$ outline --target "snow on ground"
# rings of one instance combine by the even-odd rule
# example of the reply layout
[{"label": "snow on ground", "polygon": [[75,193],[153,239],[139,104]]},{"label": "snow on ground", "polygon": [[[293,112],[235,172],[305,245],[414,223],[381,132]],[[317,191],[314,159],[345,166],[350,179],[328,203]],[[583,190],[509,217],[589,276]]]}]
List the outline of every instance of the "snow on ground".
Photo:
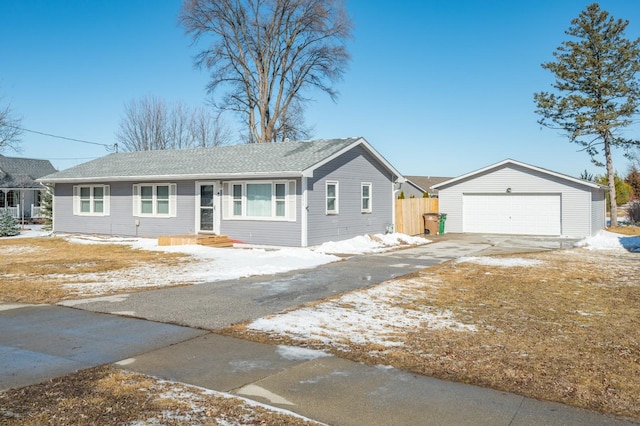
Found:
[{"label": "snow on ground", "polygon": [[594,236],[587,237],[579,242],[575,243],[575,247],[582,247],[589,250],[609,250],[622,249],[633,252],[640,252],[640,236],[627,236],[602,230]]},{"label": "snow on ground", "polygon": [[348,240],[337,242],[327,242],[313,248],[314,251],[322,253],[355,254],[360,254],[385,251],[392,247],[411,245],[423,245],[431,241],[421,237],[410,236],[398,233],[391,234],[387,234],[365,235],[356,237]]},{"label": "snow on ground", "polygon": [[347,348],[351,345],[379,345],[385,347],[403,346],[396,336],[403,335],[406,330],[426,327],[437,329],[447,328],[460,331],[476,331],[476,327],[456,320],[452,312],[447,310],[438,310],[423,304],[417,305],[413,301],[427,298],[424,279],[418,280],[407,279],[386,282],[371,288],[348,293],[338,298],[282,314],[274,315],[258,319],[248,325],[247,329],[287,336],[293,340],[302,341],[312,340],[341,348]]},{"label": "snow on ground", "polygon": [[97,274],[76,274],[57,278],[73,279],[73,283],[66,287],[75,290],[78,296],[94,296],[121,289],[166,286],[182,284],[197,284],[207,282],[235,279],[249,276],[274,274],[293,270],[306,269],[341,260],[341,258],[330,253],[353,253],[353,247],[359,247],[358,253],[377,252],[408,244],[426,244],[428,240],[395,233],[387,235],[379,234],[372,236],[359,237],[314,248],[214,248],[197,245],[158,246],[156,239],[140,238],[105,237],[83,235],[79,236],[71,235],[64,237],[71,242],[81,244],[125,244],[137,249],[187,254],[189,258],[178,265],[170,266],[155,265],[151,266],[142,265],[122,271],[116,271]]}]

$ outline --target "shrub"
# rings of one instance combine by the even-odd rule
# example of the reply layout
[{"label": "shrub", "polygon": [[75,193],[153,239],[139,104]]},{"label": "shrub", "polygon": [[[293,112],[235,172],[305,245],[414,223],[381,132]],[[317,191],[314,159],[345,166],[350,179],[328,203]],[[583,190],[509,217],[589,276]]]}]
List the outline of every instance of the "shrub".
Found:
[{"label": "shrub", "polygon": [[0,237],[10,236],[14,236],[20,234],[20,229],[16,220],[9,214],[8,210],[4,210],[0,215]]},{"label": "shrub", "polygon": [[628,204],[628,209],[627,209],[630,222],[636,224],[640,224],[640,200],[636,200],[631,202]]}]

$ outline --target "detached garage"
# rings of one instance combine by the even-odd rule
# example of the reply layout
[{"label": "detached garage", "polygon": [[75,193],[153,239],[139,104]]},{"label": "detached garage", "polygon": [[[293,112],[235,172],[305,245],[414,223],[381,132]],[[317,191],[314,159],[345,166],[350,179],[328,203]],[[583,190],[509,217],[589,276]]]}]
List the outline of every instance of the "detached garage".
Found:
[{"label": "detached garage", "polygon": [[439,191],[439,211],[447,214],[446,231],[454,233],[483,233],[582,237],[593,235],[605,227],[605,194],[606,188],[598,184],[547,170],[513,160],[508,159],[490,166],[449,180],[433,186]]}]

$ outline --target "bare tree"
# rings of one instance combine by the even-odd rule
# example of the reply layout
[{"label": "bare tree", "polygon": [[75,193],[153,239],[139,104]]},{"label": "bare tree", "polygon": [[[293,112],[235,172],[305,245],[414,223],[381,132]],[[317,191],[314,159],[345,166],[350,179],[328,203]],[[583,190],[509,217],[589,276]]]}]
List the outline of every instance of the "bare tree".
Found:
[{"label": "bare tree", "polygon": [[22,133],[21,122],[22,121],[21,117],[16,116],[8,103],[6,106],[0,106],[0,152],[7,148],[11,149],[15,151],[19,151],[20,137]]},{"label": "bare tree", "polygon": [[[208,89],[211,94],[218,89],[226,91],[217,106],[221,111],[228,110],[238,113],[247,127],[249,142],[274,142],[286,134],[305,133],[301,115],[294,114],[289,108],[299,108],[298,113],[302,112],[300,106],[309,100],[302,96],[304,89],[317,88],[336,100],[338,92],[331,86],[341,78],[349,58],[344,42],[351,37],[352,24],[340,0],[185,0],[179,20],[196,42],[202,40],[210,44],[195,58],[196,65],[205,67],[212,73]],[[289,120],[296,115],[296,121]]]},{"label": "bare tree", "polygon": [[215,146],[228,143],[230,139],[229,134],[223,122],[201,107],[191,108],[181,103],[177,103],[170,107],[161,99],[154,97],[149,97],[139,100],[134,100],[127,104],[116,136],[124,151],[136,151],[177,149],[199,147]]}]

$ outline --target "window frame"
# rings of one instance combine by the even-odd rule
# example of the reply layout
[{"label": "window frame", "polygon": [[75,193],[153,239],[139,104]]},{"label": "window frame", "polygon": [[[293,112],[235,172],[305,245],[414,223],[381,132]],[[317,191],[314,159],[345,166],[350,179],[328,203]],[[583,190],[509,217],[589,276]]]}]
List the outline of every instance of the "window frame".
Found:
[{"label": "window frame", "polygon": [[[177,184],[171,183],[160,182],[158,183],[142,183],[134,184],[132,191],[133,217],[164,218],[177,217]],[[143,188],[150,188],[151,188],[150,198],[143,198]],[[151,212],[143,212],[143,203],[150,203],[151,207]],[[166,197],[163,193],[161,198],[157,188],[163,188],[166,187]],[[160,212],[160,206],[166,204],[166,212]]]},{"label": "window frame", "polygon": [[[247,220],[270,221],[295,221],[296,185],[296,180],[261,180],[231,181],[225,183],[225,196],[227,205],[224,210],[226,214],[222,219],[229,220]],[[249,216],[247,213],[249,203],[247,185],[265,185],[269,184],[271,189],[270,196],[270,216]],[[278,188],[281,184],[284,191],[284,195],[278,195]],[[279,209],[278,205],[283,214],[278,214]]]},{"label": "window frame", "polygon": [[[110,216],[110,185],[97,184],[87,185],[73,185],[73,215],[80,216]],[[82,200],[88,201],[89,211],[82,211]],[[89,193],[87,198],[83,198],[83,189],[87,189]],[[102,193],[100,197],[96,196],[96,189],[100,189]],[[101,204],[101,212],[96,207]]]},{"label": "window frame", "polygon": [[[372,213],[372,183],[370,182],[362,182],[361,185],[361,193],[360,191],[361,199],[360,205],[361,207],[361,213]],[[365,188],[368,188],[368,196],[366,197],[365,198],[364,191]],[[365,199],[369,202],[367,208],[364,207],[364,203]]]},{"label": "window frame", "polygon": [[[339,181],[325,181],[325,211],[326,215],[339,215]],[[329,196],[329,186],[336,186],[334,191],[335,195],[332,197]],[[334,199],[334,208],[332,209],[329,208],[329,203],[330,199]]]}]

